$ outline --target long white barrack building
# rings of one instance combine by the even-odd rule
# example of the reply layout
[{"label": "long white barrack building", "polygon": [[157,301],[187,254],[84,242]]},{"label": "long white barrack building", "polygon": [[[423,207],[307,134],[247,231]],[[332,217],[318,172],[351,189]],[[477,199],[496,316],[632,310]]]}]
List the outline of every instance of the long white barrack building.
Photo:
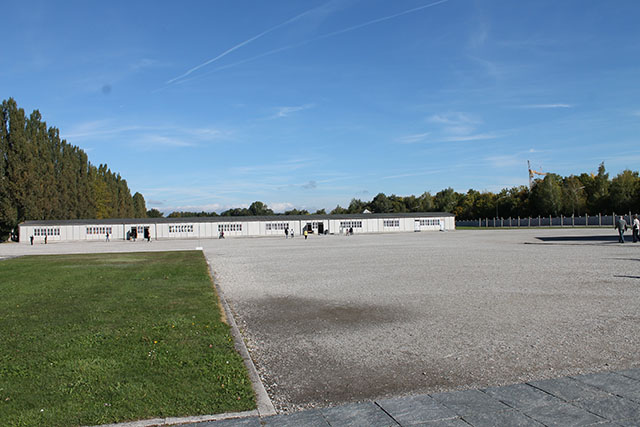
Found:
[{"label": "long white barrack building", "polygon": [[148,236],[152,239],[179,239],[218,238],[221,231],[227,237],[285,236],[285,229],[299,236],[305,229],[312,234],[343,234],[350,230],[355,234],[431,231],[447,231],[455,229],[455,218],[453,214],[437,212],[428,213],[358,214],[324,215],[285,215],[263,216],[169,218],[123,219],[92,219],[25,221],[19,225],[19,242],[28,244],[33,236],[34,242],[43,242],[46,236],[47,242],[105,240],[108,233],[110,239],[143,239]]}]

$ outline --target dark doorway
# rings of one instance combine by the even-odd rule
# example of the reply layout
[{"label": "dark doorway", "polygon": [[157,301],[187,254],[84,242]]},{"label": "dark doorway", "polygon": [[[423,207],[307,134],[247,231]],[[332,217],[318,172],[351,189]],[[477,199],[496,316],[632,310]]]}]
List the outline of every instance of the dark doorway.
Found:
[{"label": "dark doorway", "polygon": [[320,235],[324,234],[324,224],[321,222],[319,222],[318,225],[318,234]]}]

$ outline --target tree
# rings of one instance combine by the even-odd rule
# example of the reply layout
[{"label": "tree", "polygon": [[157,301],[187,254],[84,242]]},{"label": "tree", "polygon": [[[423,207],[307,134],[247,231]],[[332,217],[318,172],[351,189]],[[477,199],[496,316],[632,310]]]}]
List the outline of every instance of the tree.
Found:
[{"label": "tree", "polygon": [[430,212],[434,210],[434,205],[433,196],[428,192],[424,192],[418,199],[419,206],[418,211],[423,212]]},{"label": "tree", "polygon": [[633,172],[630,170],[625,170],[612,179],[609,189],[609,197],[611,209],[617,213],[622,213],[632,211],[637,212],[639,206],[638,202],[638,198],[640,191],[640,180],[637,172]]},{"label": "tree", "polygon": [[313,214],[318,215],[326,215],[326,210],[324,209],[319,209]]},{"label": "tree", "polygon": [[458,202],[459,194],[454,191],[450,186],[449,188],[442,190],[436,194],[434,202],[435,202],[436,209],[440,212],[453,212],[454,209]]},{"label": "tree", "polygon": [[563,189],[564,211],[565,215],[576,215],[580,216],[585,210],[586,204],[586,194],[584,190],[585,187],[579,178],[573,175],[572,175],[563,179]]},{"label": "tree", "polygon": [[132,204],[133,202],[133,212],[134,218],[143,218],[147,217],[147,211],[144,196],[138,192],[136,192],[133,197]]},{"label": "tree", "polygon": [[257,216],[265,216],[274,215],[274,214],[273,210],[269,209],[267,205],[262,202],[258,201],[254,201],[250,206],[249,209],[250,215]]},{"label": "tree", "polygon": [[339,205],[338,205],[329,213],[332,215],[347,214],[348,212],[348,210],[344,208],[343,208]]},{"label": "tree", "polygon": [[146,217],[149,218],[161,218],[163,217],[163,213],[157,209],[156,208],[152,208],[146,212]]},{"label": "tree", "polygon": [[[392,212],[393,206],[391,202],[384,193],[380,193],[375,196],[373,200],[371,201],[370,205],[372,212],[377,213],[388,213]],[[350,212],[351,214],[351,209]]]},{"label": "tree", "polygon": [[609,201],[609,189],[610,183],[608,175],[606,172],[604,162],[602,162],[599,166],[597,175],[592,176],[591,179],[587,179],[581,175],[581,180],[585,186],[585,188],[587,195],[587,208],[590,214],[605,213],[610,213],[612,212]]},{"label": "tree", "polygon": [[533,205],[536,212],[540,215],[548,216],[549,215],[557,216],[561,213],[563,206],[562,178],[556,174],[551,173],[546,175],[542,181],[538,180],[535,186],[533,187],[531,196]]},{"label": "tree", "polygon": [[367,208],[367,204],[361,200],[359,199],[353,198],[350,203],[349,207],[347,209],[348,213],[353,214],[361,214]]}]

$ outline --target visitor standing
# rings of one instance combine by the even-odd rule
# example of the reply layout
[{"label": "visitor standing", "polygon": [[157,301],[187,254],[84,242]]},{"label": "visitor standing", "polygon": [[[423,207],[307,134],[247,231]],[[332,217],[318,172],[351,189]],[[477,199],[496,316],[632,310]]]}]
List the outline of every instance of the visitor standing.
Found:
[{"label": "visitor standing", "polygon": [[619,234],[619,243],[625,243],[624,236],[624,232],[625,232],[627,228],[627,224],[623,216],[620,216],[615,225],[615,229],[617,229]]},{"label": "visitor standing", "polygon": [[640,241],[640,221],[637,214],[634,215],[632,231],[633,235],[633,241],[634,243]]}]

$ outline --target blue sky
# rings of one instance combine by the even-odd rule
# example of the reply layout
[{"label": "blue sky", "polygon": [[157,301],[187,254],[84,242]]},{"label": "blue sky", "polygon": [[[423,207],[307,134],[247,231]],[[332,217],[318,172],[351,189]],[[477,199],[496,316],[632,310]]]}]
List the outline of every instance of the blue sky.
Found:
[{"label": "blue sky", "polygon": [[261,200],[277,211],[294,208],[313,210],[347,205],[353,197],[369,200],[377,194],[418,195],[443,189],[493,191],[528,183],[527,159],[535,169],[567,175],[595,171],[602,160],[612,176],[627,168],[637,171],[640,158],[640,1],[385,0],[221,1],[120,1],[8,2],[2,6],[5,23],[0,59],[0,98],[13,97],[27,113],[38,108],[49,125],[58,127],[63,138],[86,151],[93,165],[104,163],[126,179],[132,192],[141,191],[149,206],[163,210],[223,210]]}]

